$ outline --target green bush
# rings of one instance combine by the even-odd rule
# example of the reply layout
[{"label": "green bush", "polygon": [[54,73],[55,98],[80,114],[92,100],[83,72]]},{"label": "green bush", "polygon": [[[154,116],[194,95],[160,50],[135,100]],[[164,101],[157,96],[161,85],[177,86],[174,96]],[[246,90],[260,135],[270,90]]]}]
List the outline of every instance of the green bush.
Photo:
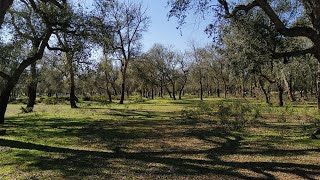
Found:
[{"label": "green bush", "polygon": [[235,102],[228,103],[224,102],[219,102],[218,107],[217,115],[219,119],[221,124],[228,126],[231,129],[237,129],[244,128],[245,126],[254,124],[261,117],[261,112],[260,107],[256,106],[257,105],[252,105],[248,103],[242,103],[237,101]]},{"label": "green bush", "polygon": [[134,103],[139,103],[147,101],[142,97],[140,96],[135,96],[132,100]]},{"label": "green bush", "polygon": [[69,98],[67,97],[47,97],[49,98],[45,98],[43,101],[44,104],[49,105],[63,104],[67,103],[65,102],[69,100]]}]

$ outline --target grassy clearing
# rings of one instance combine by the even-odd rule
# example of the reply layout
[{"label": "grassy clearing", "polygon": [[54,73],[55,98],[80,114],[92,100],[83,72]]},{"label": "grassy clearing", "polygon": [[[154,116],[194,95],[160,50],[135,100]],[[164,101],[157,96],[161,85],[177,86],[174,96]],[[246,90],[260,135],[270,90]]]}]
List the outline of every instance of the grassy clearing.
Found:
[{"label": "grassy clearing", "polygon": [[[269,107],[253,100],[239,101],[259,108],[261,116],[252,123],[248,123],[240,128],[230,128],[229,119],[222,121],[219,115],[219,99],[205,99],[206,105],[199,105],[199,101],[195,99],[177,101],[165,100],[154,100],[141,103],[128,103],[124,105],[114,104],[103,105],[91,102],[81,103],[79,109],[70,109],[68,105],[37,105],[34,113],[26,114],[19,114],[21,105],[9,105],[6,126],[8,134],[0,137],[0,179],[104,179],[108,178],[151,179],[161,178],[178,179],[246,179],[250,178],[305,179],[320,179],[320,142],[309,138],[309,133],[317,122],[318,115],[314,107],[301,104],[288,106],[283,108]],[[233,102],[228,100],[223,102],[224,107]],[[230,116],[230,121],[236,121],[238,116]],[[244,110],[240,109],[231,112],[231,115]],[[255,116],[249,113],[248,116]]]}]

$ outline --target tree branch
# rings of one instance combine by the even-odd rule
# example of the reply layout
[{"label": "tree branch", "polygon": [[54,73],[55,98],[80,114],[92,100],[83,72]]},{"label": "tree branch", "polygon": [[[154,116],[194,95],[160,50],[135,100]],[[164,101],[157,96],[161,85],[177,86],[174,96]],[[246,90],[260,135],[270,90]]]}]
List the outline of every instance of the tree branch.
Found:
[{"label": "tree branch", "polygon": [[50,47],[49,43],[47,46],[48,51],[49,50],[54,51],[58,51],[67,52],[67,50],[63,48],[57,47]]},{"label": "tree branch", "polygon": [[259,7],[263,10],[273,23],[274,24],[277,31],[281,34],[288,37],[306,37],[310,39],[316,46],[316,47],[320,47],[320,40],[319,42],[320,37],[319,33],[314,29],[312,27],[304,26],[300,26],[289,28],[287,28],[276,13],[272,8],[267,0],[254,0],[253,2],[249,3],[246,5],[240,5],[236,6],[230,13],[229,5],[227,1],[225,0],[219,0],[217,1],[221,4],[225,11],[225,17],[228,18],[234,17],[236,16],[238,12],[243,11],[247,12],[255,7]]},{"label": "tree branch", "polygon": [[0,77],[6,80],[9,80],[10,76],[7,74],[1,71],[0,72]]},{"label": "tree branch", "polygon": [[314,47],[311,48],[303,50],[299,50],[290,52],[274,53],[272,54],[272,58],[275,59],[284,58],[288,58],[297,56],[301,56],[307,54],[314,54],[316,52],[316,48]]},{"label": "tree branch", "polygon": [[238,12],[243,11],[247,12],[246,13],[255,7],[259,5],[257,1],[257,0],[254,1],[246,5],[239,5],[235,7],[232,11],[231,13],[229,7],[229,6],[226,0],[218,0],[218,1],[223,7],[225,11],[226,16],[224,17],[229,18],[236,16]]}]

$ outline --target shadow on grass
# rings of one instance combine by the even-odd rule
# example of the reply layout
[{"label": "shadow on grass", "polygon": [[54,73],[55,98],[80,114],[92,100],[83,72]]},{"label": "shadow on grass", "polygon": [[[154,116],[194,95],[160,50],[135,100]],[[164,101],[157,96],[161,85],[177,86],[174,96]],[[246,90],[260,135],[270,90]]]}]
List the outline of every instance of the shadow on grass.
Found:
[{"label": "shadow on grass", "polygon": [[[301,156],[320,152],[316,149],[292,150],[267,148],[269,149],[249,149],[242,146],[242,136],[227,131],[220,127],[211,125],[209,121],[187,120],[193,123],[188,123],[182,119],[170,119],[170,115],[151,112],[124,110],[111,110],[112,115],[127,114],[123,117],[140,116],[136,119],[126,119],[114,121],[95,121],[60,119],[49,120],[38,118],[36,122],[28,121],[21,119],[12,119],[7,122],[15,128],[24,128],[31,131],[22,133],[38,133],[45,128],[59,129],[59,132],[46,132],[42,134],[43,138],[50,137],[77,137],[81,139],[76,143],[77,148],[58,147],[14,140],[0,139],[0,146],[24,150],[41,151],[42,155],[23,152],[17,154],[17,158],[33,160],[27,168],[35,168],[40,171],[53,170],[60,172],[66,178],[116,178],[123,176],[129,177],[155,177],[166,176],[176,178],[182,178],[188,176],[206,176],[233,179],[248,179],[254,176],[240,171],[244,170],[256,174],[263,179],[276,179],[273,173],[285,173],[308,179],[314,179],[320,172],[320,166],[287,162],[249,161],[240,162],[235,160],[226,160],[222,157],[235,155],[262,156]],[[175,142],[175,147],[165,144],[176,139],[188,141],[185,148],[182,141]],[[167,116],[169,120],[153,120],[160,115]],[[195,143],[199,141],[205,147],[200,147]],[[140,143],[144,144],[139,148],[133,147]],[[149,144],[161,146],[151,146],[147,148]],[[91,145],[95,147],[87,150]],[[78,148],[83,145],[84,149]]]}]

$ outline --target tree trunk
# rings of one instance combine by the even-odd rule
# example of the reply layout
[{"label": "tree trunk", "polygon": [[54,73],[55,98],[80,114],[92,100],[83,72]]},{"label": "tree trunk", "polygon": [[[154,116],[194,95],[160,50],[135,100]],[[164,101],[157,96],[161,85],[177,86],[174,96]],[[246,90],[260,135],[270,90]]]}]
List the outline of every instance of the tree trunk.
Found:
[{"label": "tree trunk", "polygon": [[317,72],[317,107],[319,112],[320,110],[320,55],[318,59],[317,57],[318,61]]},{"label": "tree trunk", "polygon": [[104,74],[105,74],[106,82],[106,89],[110,104],[112,101],[112,95],[110,90],[109,87],[110,82],[108,73],[105,71]]},{"label": "tree trunk", "polygon": [[289,81],[283,71],[282,69],[281,71],[281,75],[282,73],[284,83],[288,93],[288,97],[291,102],[294,102],[295,100],[295,99],[292,86],[292,81],[290,77],[289,76]]},{"label": "tree trunk", "polygon": [[262,90],[265,97],[266,103],[270,105],[271,103],[269,96],[267,91],[264,87],[263,81],[260,79],[259,78],[259,83],[261,90]]},{"label": "tree trunk", "polygon": [[12,91],[14,87],[14,83],[8,82],[7,83],[1,93],[0,98],[0,124],[4,124],[5,118],[5,114],[9,100],[11,91]]},{"label": "tree trunk", "polygon": [[114,82],[111,82],[111,85],[114,92],[114,95],[117,96],[118,94],[118,92],[116,86]]},{"label": "tree trunk", "polygon": [[217,90],[216,88],[217,97],[220,98],[220,83],[218,78],[217,81]]},{"label": "tree trunk", "polygon": [[160,87],[160,97],[163,98],[163,80],[161,78],[161,80],[160,84],[161,82]]},{"label": "tree trunk", "polygon": [[175,89],[175,82],[172,82],[172,94],[173,100],[176,100],[176,97],[175,92],[176,94]]},{"label": "tree trunk", "polygon": [[168,87],[167,86],[166,84],[165,87],[170,97],[171,98],[172,98],[172,94]]},{"label": "tree trunk", "polygon": [[225,82],[224,83],[224,97],[226,100],[227,96],[227,86]]},{"label": "tree trunk", "polygon": [[[200,99],[202,102],[203,98],[203,90],[202,77],[200,77],[199,81],[200,80],[199,82],[200,86]],[[203,76],[202,75],[200,71],[200,76]]]},{"label": "tree trunk", "polygon": [[278,104],[281,108],[282,107],[284,106],[283,97],[283,92],[284,92],[283,88],[280,81],[279,83],[278,81],[277,85],[278,91]]},{"label": "tree trunk", "polygon": [[122,78],[121,91],[121,95],[120,102],[118,103],[123,104],[124,102],[125,95],[126,89],[125,91],[126,79],[126,73],[128,64],[128,60],[127,59],[124,63],[124,66],[122,74]]},{"label": "tree trunk", "polygon": [[151,92],[151,98],[154,99],[154,89],[152,85]]},{"label": "tree trunk", "polygon": [[31,76],[32,80],[29,86],[28,87],[28,94],[29,98],[28,101],[27,108],[29,112],[32,112],[36,101],[37,85],[38,81],[37,80],[37,76],[36,63],[32,63],[31,66]]},{"label": "tree trunk", "polygon": [[68,68],[70,76],[70,94],[69,99],[71,107],[72,108],[78,108],[76,104],[77,100],[78,100],[75,94],[75,77],[73,65],[73,59],[72,54],[71,56],[68,52],[66,55],[68,66]]}]

